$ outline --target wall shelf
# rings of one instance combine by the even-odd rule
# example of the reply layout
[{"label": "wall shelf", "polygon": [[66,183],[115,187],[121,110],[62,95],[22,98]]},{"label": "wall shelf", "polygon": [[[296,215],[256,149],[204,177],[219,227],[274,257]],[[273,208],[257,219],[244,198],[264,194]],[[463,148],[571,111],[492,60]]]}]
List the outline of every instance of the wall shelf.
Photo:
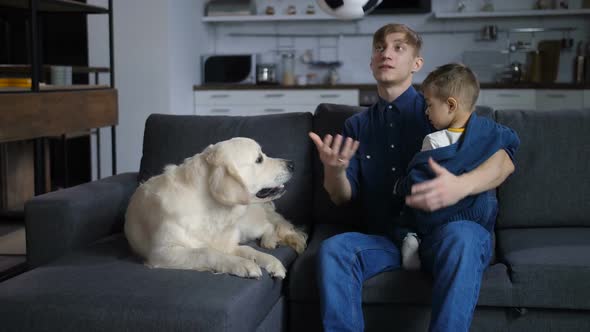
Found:
[{"label": "wall shelf", "polygon": [[508,11],[498,11],[458,12],[435,12],[434,14],[435,18],[440,19],[476,18],[487,18],[510,17],[539,16],[571,16],[576,15],[581,16],[586,15],[590,15],[590,9],[547,9],[545,10],[530,10]]},{"label": "wall shelf", "polygon": [[302,21],[339,20],[338,18],[328,16],[324,15],[312,14],[314,15],[250,15],[228,16],[206,16],[202,18],[202,21],[208,23],[218,23],[233,22],[237,23],[244,22],[262,22],[285,21]]}]

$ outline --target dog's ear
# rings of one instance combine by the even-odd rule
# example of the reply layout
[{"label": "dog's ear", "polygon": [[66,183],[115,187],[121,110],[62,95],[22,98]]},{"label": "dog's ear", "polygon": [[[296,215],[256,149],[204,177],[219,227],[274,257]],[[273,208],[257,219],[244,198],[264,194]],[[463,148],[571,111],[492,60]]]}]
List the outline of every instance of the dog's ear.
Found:
[{"label": "dog's ear", "polygon": [[209,178],[209,188],[212,195],[216,200],[225,205],[245,205],[249,203],[249,194],[244,185],[233,176],[227,173],[226,167],[222,166],[215,166]]},{"label": "dog's ear", "polygon": [[245,187],[245,183],[242,178],[238,172],[235,164],[228,152],[224,150],[219,148],[219,144],[211,145],[207,148],[208,152],[206,158],[208,164],[214,167],[224,167],[230,176],[234,177],[241,185]]}]

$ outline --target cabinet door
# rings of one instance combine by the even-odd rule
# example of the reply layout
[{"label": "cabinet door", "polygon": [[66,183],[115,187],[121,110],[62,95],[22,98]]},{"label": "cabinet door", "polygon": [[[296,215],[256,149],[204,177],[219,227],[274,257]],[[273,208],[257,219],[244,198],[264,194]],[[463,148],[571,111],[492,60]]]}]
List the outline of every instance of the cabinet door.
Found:
[{"label": "cabinet door", "polygon": [[318,104],[323,103],[330,103],[350,105],[359,105],[359,93],[357,89],[337,90],[311,90],[243,90],[239,91],[225,90],[201,90],[194,93],[195,114],[240,115],[254,115],[291,112],[314,112]]},{"label": "cabinet door", "polygon": [[536,109],[541,110],[549,110],[572,109],[582,109],[584,101],[582,90],[537,90],[536,103]]},{"label": "cabinet door", "polygon": [[535,90],[531,89],[487,89],[483,91],[483,99],[476,104],[481,105],[486,105],[498,110],[503,109],[535,109],[536,105],[535,98]]}]

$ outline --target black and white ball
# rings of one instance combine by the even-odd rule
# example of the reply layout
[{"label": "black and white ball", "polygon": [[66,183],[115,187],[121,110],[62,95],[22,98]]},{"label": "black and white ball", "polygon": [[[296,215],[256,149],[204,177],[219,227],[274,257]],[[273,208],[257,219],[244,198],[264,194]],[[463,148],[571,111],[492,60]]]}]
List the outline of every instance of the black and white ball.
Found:
[{"label": "black and white ball", "polygon": [[318,5],[322,10],[330,15],[334,16],[339,18],[348,19],[360,18],[367,14],[378,6],[383,0],[317,0]]}]

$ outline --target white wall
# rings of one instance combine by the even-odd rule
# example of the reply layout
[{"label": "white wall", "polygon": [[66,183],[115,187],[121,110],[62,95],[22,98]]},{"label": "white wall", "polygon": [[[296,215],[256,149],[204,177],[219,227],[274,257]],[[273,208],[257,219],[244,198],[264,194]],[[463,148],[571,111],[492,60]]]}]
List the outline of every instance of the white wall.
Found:
[{"label": "white wall", "polygon": [[[501,30],[526,27],[572,27],[578,29],[570,34],[576,41],[590,39],[590,21],[586,16],[528,17],[449,20],[435,19],[432,14],[372,16],[354,22],[330,21],[241,23],[206,24],[201,21],[205,0],[114,0],[115,61],[116,87],[119,92],[119,124],[117,128],[117,146],[118,172],[137,171],[140,163],[144,123],[150,113],[191,114],[193,101],[192,90],[193,84],[200,84],[200,55],[208,53],[262,53],[273,56],[270,52],[279,48],[295,48],[299,56],[305,49],[312,49],[316,57],[321,53],[344,62],[339,71],[342,83],[374,83],[368,67],[372,33],[382,25],[392,22],[404,23],[423,33],[425,66],[414,78],[419,83],[431,69],[443,63],[462,60],[463,50],[498,50],[507,46],[506,34],[500,34],[497,42],[478,42],[476,32],[458,33],[462,30],[478,31],[484,24],[496,24]],[[90,66],[108,66],[108,40],[106,15],[90,15],[88,21]],[[273,33],[352,34],[356,35],[317,37],[264,37],[232,36],[231,33]],[[559,82],[570,82],[574,50],[561,52]],[[110,175],[110,130],[102,129],[102,176]],[[543,39],[560,39],[565,36],[561,31],[533,34],[512,34],[512,39],[536,42]],[[531,8],[535,1],[495,0],[496,10]],[[453,10],[457,0],[433,0],[433,10]],[[284,6],[290,3],[302,6],[302,2],[294,0],[263,0],[256,3],[273,3]],[[314,70],[298,62],[296,70],[298,75]],[[107,0],[93,0],[88,2],[106,6]],[[569,1],[572,7],[579,6],[580,1]],[[524,61],[523,54],[518,54],[513,59]],[[108,82],[108,75],[102,75],[103,82]],[[481,3],[475,0],[467,0],[468,3]],[[325,73],[318,69],[320,76]]]},{"label": "white wall", "polygon": [[[114,36],[115,86],[118,90],[119,122],[117,129],[117,173],[139,170],[142,151],[143,132],[146,119],[151,113],[174,113],[187,114],[192,112],[192,87],[198,78],[196,55],[199,43],[192,40],[197,35],[195,23],[200,1],[182,0],[115,0],[114,5]],[[106,15],[90,15],[88,19],[89,53],[89,66],[108,66],[108,21]],[[111,174],[110,128],[101,129],[101,164],[102,178]],[[88,3],[109,6],[107,0],[93,0]],[[108,84],[109,76],[104,74],[101,78],[103,83]],[[96,165],[93,159],[93,178],[96,178]]]}]

